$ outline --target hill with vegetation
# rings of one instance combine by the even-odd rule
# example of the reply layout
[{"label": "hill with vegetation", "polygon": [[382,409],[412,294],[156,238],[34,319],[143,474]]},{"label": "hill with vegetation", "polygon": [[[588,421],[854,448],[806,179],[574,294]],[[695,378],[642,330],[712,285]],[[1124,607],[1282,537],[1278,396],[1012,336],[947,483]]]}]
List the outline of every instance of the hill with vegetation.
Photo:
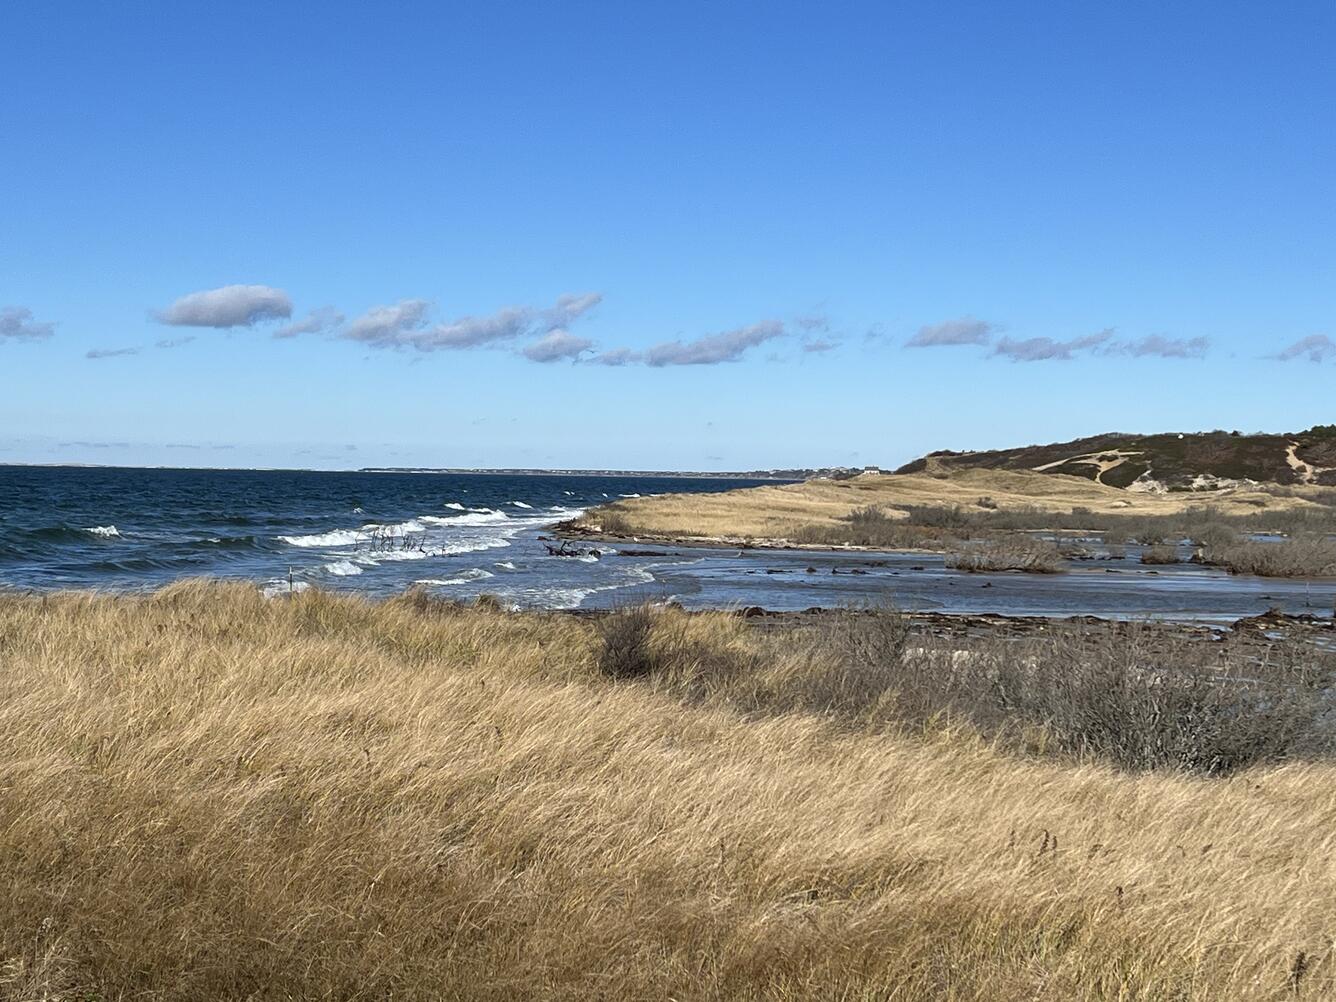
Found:
[{"label": "hill with vegetation", "polygon": [[1116,488],[1154,492],[1212,489],[1249,482],[1288,485],[1336,486],[1336,425],[1322,425],[1294,434],[1243,434],[1239,432],[1169,433],[1146,435],[1110,433],[1059,443],[998,450],[958,452],[946,450],[931,453],[896,470],[901,474],[949,472],[966,469],[1028,471],[1079,476]]}]

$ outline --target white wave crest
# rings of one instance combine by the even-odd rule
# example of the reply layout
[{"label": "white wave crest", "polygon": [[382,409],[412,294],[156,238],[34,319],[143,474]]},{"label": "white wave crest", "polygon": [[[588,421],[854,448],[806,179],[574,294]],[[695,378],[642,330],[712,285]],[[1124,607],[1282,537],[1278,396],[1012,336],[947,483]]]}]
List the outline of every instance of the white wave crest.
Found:
[{"label": "white wave crest", "polygon": [[280,536],[276,538],[290,545],[304,548],[323,547],[331,548],[355,545],[365,538],[365,533],[355,530],[336,530],[324,533],[296,536]]},{"label": "white wave crest", "polygon": [[264,583],[261,587],[261,593],[266,598],[273,598],[292,593],[299,593],[309,589],[310,583],[303,581],[294,581],[290,582],[286,579],[276,579]]},{"label": "white wave crest", "polygon": [[115,538],[121,535],[116,526],[112,525],[110,526],[99,526],[89,527],[82,530],[96,536],[104,538]]},{"label": "white wave crest", "polygon": [[363,530],[367,532],[375,532],[381,535],[398,535],[425,531],[425,526],[421,520],[415,518],[401,523],[384,524],[370,523],[363,526]]},{"label": "white wave crest", "polygon": [[459,575],[453,577],[441,579],[419,579],[413,583],[431,586],[448,586],[465,584],[493,577],[492,573],[480,568],[475,568],[463,572]]},{"label": "white wave crest", "polygon": [[465,511],[467,510],[465,506],[457,502],[444,503],[443,507],[454,510],[461,511]]},{"label": "white wave crest", "polygon": [[516,507],[523,509],[532,509],[532,505],[526,503],[522,501],[513,500],[509,503]]},{"label": "white wave crest", "polygon": [[454,516],[422,516],[420,521],[431,525],[452,526],[471,526],[492,524],[509,521],[509,517],[503,512],[485,510],[476,512],[472,511],[462,515]]},{"label": "white wave crest", "polygon": [[498,562],[494,565],[505,570],[513,571],[517,569],[515,564],[510,561],[505,561],[501,562]]},{"label": "white wave crest", "polygon": [[329,563],[325,565],[325,570],[329,573],[336,576],[352,576],[359,575],[363,573],[362,567],[352,561],[346,560],[340,560]]}]

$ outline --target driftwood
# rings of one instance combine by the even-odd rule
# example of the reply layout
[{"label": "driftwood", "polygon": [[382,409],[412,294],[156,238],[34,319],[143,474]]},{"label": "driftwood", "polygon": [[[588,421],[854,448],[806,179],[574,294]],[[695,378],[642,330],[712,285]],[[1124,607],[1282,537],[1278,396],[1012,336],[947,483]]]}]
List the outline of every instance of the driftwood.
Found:
[{"label": "driftwood", "polygon": [[591,556],[597,559],[602,557],[601,551],[595,548],[582,548],[573,546],[567,541],[563,540],[559,546],[554,546],[549,543],[544,544],[550,556],[561,557],[578,557]]}]

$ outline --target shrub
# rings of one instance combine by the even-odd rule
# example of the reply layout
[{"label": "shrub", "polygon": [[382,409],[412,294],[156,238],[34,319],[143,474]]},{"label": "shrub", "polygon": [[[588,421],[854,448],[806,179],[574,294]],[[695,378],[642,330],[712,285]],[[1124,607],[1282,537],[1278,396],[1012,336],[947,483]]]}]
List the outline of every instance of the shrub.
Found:
[{"label": "shrub", "polygon": [[1019,571],[1030,573],[1059,573],[1065,570],[1065,564],[1059,550],[1051,543],[1022,536],[1014,536],[996,540],[989,540],[949,552],[944,560],[947,567],[972,572]]},{"label": "shrub", "polygon": [[1181,563],[1178,547],[1173,544],[1160,544],[1144,549],[1140,555],[1140,563],[1147,565],[1171,565]]},{"label": "shrub", "polygon": [[645,677],[658,668],[658,661],[650,645],[656,616],[648,606],[641,605],[617,610],[601,619],[597,626],[599,641],[597,664],[600,672],[609,677],[622,680]]},{"label": "shrub", "polygon": [[1243,541],[1207,547],[1203,555],[1204,562],[1227,569],[1232,573],[1276,577],[1315,577],[1336,576],[1336,540],[1316,535],[1304,535],[1295,538],[1271,542]]},{"label": "shrub", "polygon": [[806,663],[789,667],[782,680],[787,699],[771,698],[782,709],[807,708],[883,726],[896,723],[918,730],[944,720],[965,720],[987,738],[1026,749],[1108,761],[1127,769],[1170,769],[1222,774],[1264,762],[1332,753],[1327,690],[1336,679],[1336,661],[1301,644],[1273,644],[1259,658],[1255,650],[1225,648],[1147,624],[1057,625],[1036,638],[985,637],[943,642],[926,637],[911,647],[909,627],[897,612],[845,613],[828,617],[814,628]]}]

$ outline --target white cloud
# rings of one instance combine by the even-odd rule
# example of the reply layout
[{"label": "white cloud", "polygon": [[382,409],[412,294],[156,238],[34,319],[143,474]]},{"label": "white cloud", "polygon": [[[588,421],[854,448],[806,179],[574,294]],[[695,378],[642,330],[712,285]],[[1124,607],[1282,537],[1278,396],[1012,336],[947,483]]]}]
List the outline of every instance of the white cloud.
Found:
[{"label": "white cloud", "polygon": [[677,340],[653,346],[644,353],[644,360],[651,368],[675,365],[709,365],[738,360],[746,350],[786,334],[783,323],[771,320],[725,332],[707,336],[688,342]]},{"label": "white cloud", "polygon": [[906,347],[931,347],[973,345],[987,345],[997,328],[994,324],[967,316],[958,319],[921,327],[912,339],[906,343]]},{"label": "white cloud", "polygon": [[640,361],[642,356],[628,348],[618,348],[600,353],[587,361],[594,363],[614,367],[620,367]]},{"label": "white cloud", "polygon": [[276,338],[289,338],[304,334],[323,333],[341,325],[345,319],[342,313],[331,306],[325,306],[310,311],[305,318],[287,325],[275,331],[273,335]]},{"label": "white cloud", "polygon": [[282,290],[262,285],[232,285],[210,290],[200,291],[181,297],[170,306],[156,314],[156,319],[167,325],[220,328],[249,327],[261,322],[291,317],[292,305],[287,293]]},{"label": "white cloud", "polygon": [[342,333],[342,337],[368,344],[375,347],[398,347],[416,334],[424,325],[430,305],[425,299],[406,299],[394,304],[373,307],[352,321]]},{"label": "white cloud", "polygon": [[564,359],[575,359],[582,353],[591,349],[594,344],[591,340],[573,335],[564,330],[559,329],[551,331],[537,341],[525,347],[522,352],[524,356],[532,361],[543,363],[555,362]]},{"label": "white cloud", "polygon": [[1114,350],[1136,357],[1189,358],[1204,358],[1210,346],[1209,338],[1197,337],[1189,339],[1172,339],[1157,335],[1150,335],[1138,341],[1127,342],[1117,346]]},{"label": "white cloud", "polygon": [[1330,359],[1336,359],[1336,341],[1327,335],[1319,334],[1306,337],[1295,342],[1274,356],[1278,360],[1287,361],[1299,358],[1304,358],[1313,363],[1320,363]]},{"label": "white cloud", "polygon": [[0,341],[9,340],[41,340],[51,337],[54,332],[54,323],[36,321],[30,308],[16,306],[0,307]]},{"label": "white cloud", "polygon": [[1016,362],[1027,362],[1047,360],[1071,360],[1075,352],[1085,351],[1107,344],[1114,336],[1111,328],[1097,333],[1065,341],[1059,341],[1046,337],[1038,337],[1016,341],[1005,337],[996,344],[993,354],[1006,357]]},{"label": "white cloud", "polygon": [[440,350],[462,350],[505,343],[536,334],[563,330],[602,301],[598,292],[580,295],[563,295],[550,307],[543,309],[521,306],[506,307],[486,316],[465,316],[452,321],[428,325],[426,318],[429,303],[423,300],[406,300],[394,306],[376,307],[349,325],[342,336],[381,348],[413,348],[424,352]]},{"label": "white cloud", "polygon": [[824,338],[806,342],[802,344],[802,351],[809,353],[821,353],[830,351],[840,346],[840,342]]},{"label": "white cloud", "polygon": [[125,348],[105,349],[93,349],[88,351],[85,356],[88,359],[101,359],[113,357],[135,355],[141,350],[137,347],[123,347]]}]

